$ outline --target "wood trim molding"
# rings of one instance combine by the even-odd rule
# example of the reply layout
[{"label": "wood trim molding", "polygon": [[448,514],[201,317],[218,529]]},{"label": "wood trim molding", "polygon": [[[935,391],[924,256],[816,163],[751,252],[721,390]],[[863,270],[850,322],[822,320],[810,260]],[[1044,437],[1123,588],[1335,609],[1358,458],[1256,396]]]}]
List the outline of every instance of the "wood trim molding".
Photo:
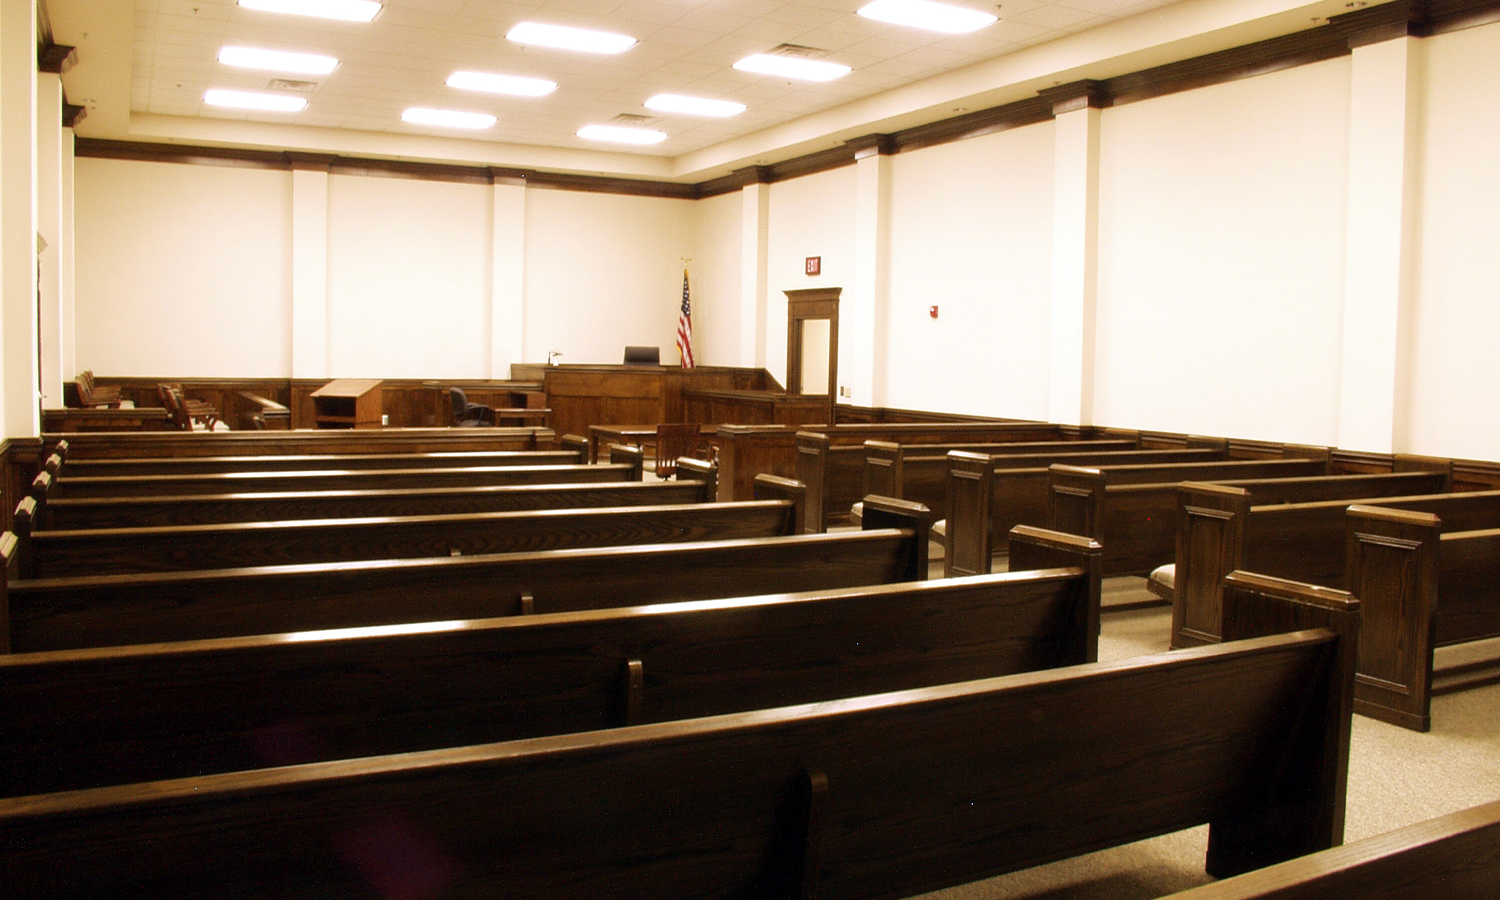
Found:
[{"label": "wood trim molding", "polygon": [[63,104],[62,115],[63,126],[66,128],[73,128],[86,117],[87,113],[86,107],[79,105],[67,103],[65,99]]},{"label": "wood trim molding", "polygon": [[38,72],[56,74],[64,74],[74,67],[78,60],[75,46],[56,44],[48,41],[39,45],[37,52]]},{"label": "wood trim molding", "polygon": [[[516,184],[541,188],[697,200],[733,192],[751,184],[767,184],[841,168],[871,154],[889,155],[976,137],[1046,121],[1068,110],[1121,105],[1337,58],[1360,46],[1404,36],[1422,37],[1500,22],[1500,0],[1397,0],[1330,18],[1329,23],[1287,35],[1105,79],[1083,80],[1039,91],[1036,96],[887,134],[871,134],[848,140],[838,146],[769,165],[753,165],[697,184],[514,169],[335,156],[327,157],[329,170],[340,174],[408,178],[476,184]],[[115,141],[79,138],[74,155],[84,157],[282,169],[301,168],[318,154]]]}]

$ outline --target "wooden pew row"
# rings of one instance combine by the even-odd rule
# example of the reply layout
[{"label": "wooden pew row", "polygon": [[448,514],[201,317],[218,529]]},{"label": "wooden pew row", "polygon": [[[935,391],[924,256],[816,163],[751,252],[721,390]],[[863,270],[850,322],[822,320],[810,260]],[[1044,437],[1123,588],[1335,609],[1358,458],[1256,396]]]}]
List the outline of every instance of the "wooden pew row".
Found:
[{"label": "wooden pew row", "polygon": [[[930,515],[922,506],[870,497],[864,532],[417,559],[396,559],[139,574],[82,576],[10,581],[5,602],[10,652],[18,652],[196,639],[434,620],[478,618],[896,582],[927,579],[927,539]],[[15,535],[7,533],[4,547],[9,575],[15,564]]]},{"label": "wooden pew row", "polygon": [[1355,711],[1418,731],[1430,730],[1434,648],[1500,636],[1500,600],[1494,588],[1500,581],[1500,528],[1449,532],[1437,515],[1357,504],[1348,510],[1348,582],[1360,593],[1366,615],[1355,690]]},{"label": "wooden pew row", "polygon": [[49,496],[58,498],[168,496],[283,491],[356,490],[532,484],[590,483],[643,480],[641,468],[625,464],[580,465],[512,465],[385,469],[263,471],[172,475],[140,475],[109,477],[72,477],[64,473],[53,481]]},{"label": "wooden pew row", "polygon": [[767,473],[787,477],[797,477],[796,435],[800,432],[827,433],[832,444],[860,446],[869,439],[889,440],[904,443],[940,443],[964,441],[1051,441],[1134,438],[1137,432],[1082,426],[1070,426],[1031,421],[972,422],[816,425],[720,425],[717,431],[721,474],[720,499],[748,499],[755,474]]},{"label": "wooden pew row", "polygon": [[71,459],[102,459],[109,458],[316,454],[327,453],[402,453],[471,450],[523,450],[554,449],[559,438],[551,429],[532,427],[470,429],[439,428],[341,429],[273,431],[106,433],[43,434],[43,446],[53,446],[60,440],[68,440]]},{"label": "wooden pew row", "polygon": [[45,496],[47,482],[33,483],[32,499],[41,498],[36,519],[45,528],[59,530],[379,516],[430,515],[588,507],[695,503],[711,501],[716,493],[715,472],[707,463],[688,472],[686,467],[679,470],[680,481],[631,481],[611,483],[560,485],[555,484],[386,490],[302,491],[180,496],[70,499],[49,500]]},{"label": "wooden pew row", "polygon": [[69,477],[109,477],[275,471],[386,469],[528,465],[577,465],[587,461],[581,446],[566,449],[550,450],[454,451],[414,453],[321,454],[121,459],[63,459],[62,472]]},{"label": "wooden pew row", "polygon": [[0,656],[0,797],[264,767],[491,742],[811,702],[1089,662],[1097,658],[1099,579],[1093,563],[1099,548],[1084,539],[1020,529],[1012,538],[1013,553],[1038,570],[1006,575],[501,619],[420,623],[410,626]]},{"label": "wooden pew row", "polygon": [[1500,800],[1453,813],[1350,844],[1332,848],[1171,895],[1163,900],[1328,900],[1332,898],[1358,898],[1368,900],[1491,900],[1500,881]]},{"label": "wooden pew row", "polygon": [[[872,489],[877,485],[885,485],[890,479],[871,478],[867,470],[869,440],[862,444],[838,443],[828,433],[806,431],[795,434],[795,477],[809,487],[809,510],[808,527],[810,531],[826,531],[830,525],[846,524],[850,518],[850,506],[868,493],[897,497],[902,495]],[[1126,450],[1137,445],[1138,441],[1114,439],[1095,441],[1044,441],[1018,440],[1009,445],[1004,441],[961,445],[951,442],[903,445],[888,441],[880,443],[884,446],[920,448],[950,448],[958,446],[983,446],[994,455],[1080,453]],[[929,506],[939,518],[946,514],[939,511],[943,504],[941,497],[937,506]]]},{"label": "wooden pew row", "polygon": [[1500,491],[1490,491],[1353,497],[1347,490],[1342,498],[1298,502],[1308,495],[1289,489],[1297,486],[1205,484],[1188,482],[1179,487],[1173,599],[1172,647],[1218,641],[1221,633],[1220,584],[1224,575],[1238,568],[1311,583],[1347,587],[1346,509],[1353,503],[1434,514],[1441,518],[1445,531],[1464,531],[1500,526]]},{"label": "wooden pew row", "polygon": [[[575,734],[0,800],[0,877],[16,900],[86,896],[390,896],[395,883],[410,895],[508,898],[895,897],[933,890],[1209,822],[1208,872],[1224,877],[1332,846],[1342,838],[1357,604],[1334,593],[1263,581],[1238,586],[1232,596],[1302,630],[1254,638],[1266,624],[1247,611],[1244,640],[1115,663],[1093,664],[796,706]],[[1268,608],[1301,600],[1296,613]]]},{"label": "wooden pew row", "polygon": [[[1175,489],[1164,486],[1186,480],[1220,480],[1321,475],[1329,473],[1327,449],[1290,446],[1280,447],[1281,458],[1225,459],[1220,456],[1206,460],[1140,464],[1104,464],[1089,468],[1051,464],[1045,471],[1038,467],[1011,469],[1003,457],[995,461],[986,455],[950,453],[949,482],[950,512],[945,535],[945,574],[952,576],[990,572],[997,528],[1023,524],[1065,523],[1055,530],[1081,534],[1095,532],[1103,518],[1104,495],[1109,486],[1120,493],[1126,485],[1148,485],[1131,490],[1153,503],[1162,491],[1171,497],[1175,511]],[[1118,549],[1106,545],[1106,553],[1116,553],[1111,574],[1121,574]]]},{"label": "wooden pew row", "polygon": [[[829,525],[848,523],[850,507],[867,493],[879,493],[865,490],[865,442],[852,442],[842,432],[810,430],[798,431],[794,437],[795,462],[792,477],[808,486],[808,527],[810,531],[826,531]],[[1120,449],[1118,438],[1101,442],[1074,440],[1036,440],[1031,432],[1015,434],[998,433],[986,443],[1002,444],[1011,442],[1036,447],[1035,453],[1061,452],[1046,447],[1069,446],[1076,452]],[[926,446],[927,441],[918,439],[912,446]],[[936,446],[950,446],[953,441],[941,441]],[[916,433],[917,438],[928,438],[930,434]]]},{"label": "wooden pew row", "polygon": [[631,544],[681,542],[798,534],[802,491],[798,485],[797,499],[444,515],[271,521],[226,524],[79,530],[32,530],[24,508],[32,499],[25,498],[13,524],[18,540],[18,568],[22,578],[47,578],[89,574],[119,574],[379,559],[459,556]]}]

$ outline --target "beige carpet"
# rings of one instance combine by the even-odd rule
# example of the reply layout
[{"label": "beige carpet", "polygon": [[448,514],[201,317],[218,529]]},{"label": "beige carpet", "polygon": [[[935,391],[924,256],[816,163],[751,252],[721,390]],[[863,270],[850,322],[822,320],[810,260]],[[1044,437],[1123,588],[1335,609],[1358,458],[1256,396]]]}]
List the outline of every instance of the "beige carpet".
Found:
[{"label": "beige carpet", "polygon": [[[1433,731],[1422,734],[1356,715],[1353,721],[1345,841],[1357,840],[1500,797],[1500,680],[1440,695],[1433,700]],[[1203,870],[1207,831],[1206,826],[926,895],[931,900],[1135,900],[1160,897],[1210,880]],[[1106,581],[1100,658],[1105,661],[1167,650],[1171,611],[1164,606],[1110,610],[1110,606],[1151,599],[1142,579],[1120,578]],[[1464,672],[1469,681],[1480,681],[1498,669],[1471,675],[1463,668],[1471,663],[1500,662],[1500,639],[1438,651],[1439,684],[1444,670]]]}]

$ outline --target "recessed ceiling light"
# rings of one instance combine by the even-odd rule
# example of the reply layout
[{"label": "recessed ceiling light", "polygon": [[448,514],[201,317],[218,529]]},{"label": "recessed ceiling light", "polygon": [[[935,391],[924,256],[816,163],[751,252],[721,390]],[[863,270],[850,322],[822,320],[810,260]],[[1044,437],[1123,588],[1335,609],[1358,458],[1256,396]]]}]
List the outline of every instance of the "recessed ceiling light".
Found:
[{"label": "recessed ceiling light", "polygon": [[331,73],[339,64],[336,58],[313,54],[232,46],[221,47],[218,57],[219,63],[237,67],[302,74],[323,75]]},{"label": "recessed ceiling light", "polygon": [[599,125],[588,125],[578,131],[577,136],[590,140],[594,140],[641,145],[646,145],[658,143],[666,139],[667,135],[662,132],[649,129]]},{"label": "recessed ceiling light", "polygon": [[520,96],[539,97],[552,93],[557,87],[556,83],[546,79],[470,71],[456,71],[445,81],[448,86],[461,89]]},{"label": "recessed ceiling light", "polygon": [[347,21],[369,22],[378,14],[383,5],[375,0],[239,0],[239,6],[249,9],[269,12],[310,16]]},{"label": "recessed ceiling light", "polygon": [[601,54],[614,54],[624,51],[638,42],[635,38],[625,35],[532,22],[523,22],[514,26],[506,35],[507,39],[518,43],[529,44]]},{"label": "recessed ceiling light", "polygon": [[644,106],[657,111],[715,117],[724,117],[736,115],[746,110],[746,105],[733,101],[709,99],[670,94],[658,94],[645,101]]},{"label": "recessed ceiling light", "polygon": [[760,74],[776,75],[800,80],[815,81],[829,81],[848,75],[853,70],[848,66],[824,61],[763,54],[757,54],[742,59],[734,64],[733,69]]},{"label": "recessed ceiling light", "polygon": [[856,11],[858,15],[888,23],[953,34],[968,33],[989,25],[997,20],[996,16],[978,11],[925,0],[875,0]]},{"label": "recessed ceiling light", "polygon": [[478,130],[488,128],[494,125],[498,119],[493,115],[480,113],[429,108],[413,107],[405,110],[402,114],[402,121],[415,124]]},{"label": "recessed ceiling light", "polygon": [[299,112],[307,106],[306,98],[277,94],[270,94],[222,89],[209,89],[205,94],[204,100],[206,104],[223,107],[252,110],[279,112]]}]

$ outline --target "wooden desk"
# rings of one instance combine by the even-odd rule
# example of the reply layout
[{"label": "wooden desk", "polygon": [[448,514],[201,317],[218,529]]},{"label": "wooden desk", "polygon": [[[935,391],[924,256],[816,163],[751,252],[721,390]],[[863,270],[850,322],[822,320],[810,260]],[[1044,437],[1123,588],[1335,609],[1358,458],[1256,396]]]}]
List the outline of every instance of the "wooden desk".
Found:
[{"label": "wooden desk", "polygon": [[379,388],[381,381],[377,379],[338,379],[328,383],[310,395],[314,404],[316,427],[321,428],[382,428],[381,392]]}]

